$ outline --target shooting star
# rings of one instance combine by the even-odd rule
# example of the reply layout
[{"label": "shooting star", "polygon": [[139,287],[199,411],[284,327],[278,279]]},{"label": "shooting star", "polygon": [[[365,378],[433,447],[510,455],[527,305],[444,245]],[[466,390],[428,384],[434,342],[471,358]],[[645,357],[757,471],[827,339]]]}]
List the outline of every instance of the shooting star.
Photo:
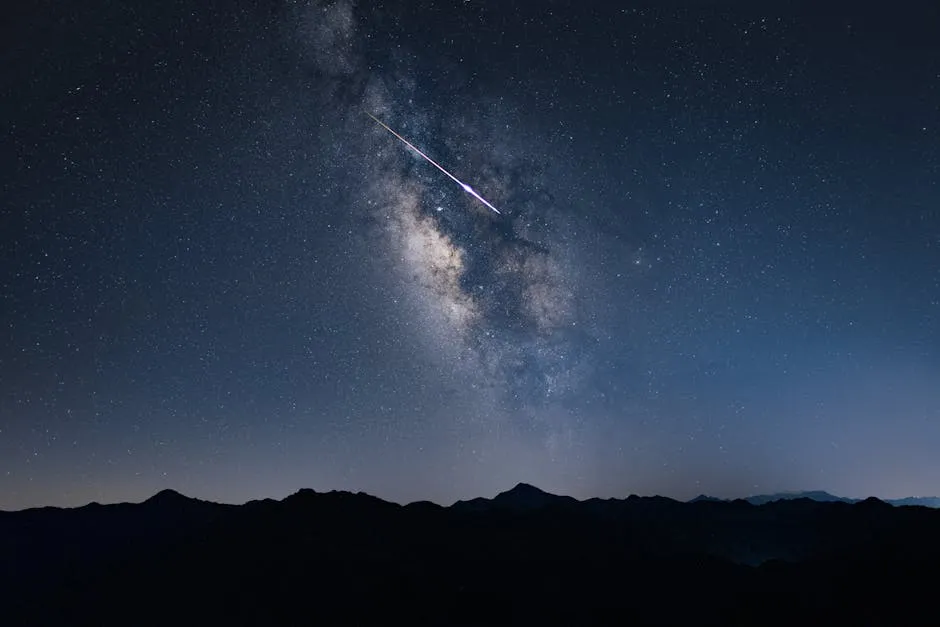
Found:
[{"label": "shooting star", "polygon": [[408,141],[369,112],[366,112],[373,120],[405,144],[430,163],[436,167],[464,189],[463,190],[477,199],[493,211],[498,214],[502,215],[498,209],[482,197],[471,187],[467,184],[461,181],[424,153]]}]

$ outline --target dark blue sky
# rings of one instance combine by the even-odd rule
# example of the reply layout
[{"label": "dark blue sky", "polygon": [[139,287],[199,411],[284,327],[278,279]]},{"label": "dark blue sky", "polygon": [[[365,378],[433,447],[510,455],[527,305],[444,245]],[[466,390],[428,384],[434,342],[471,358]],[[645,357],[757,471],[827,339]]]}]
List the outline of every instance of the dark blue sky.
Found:
[{"label": "dark blue sky", "polygon": [[[0,146],[0,509],[142,499],[164,487],[220,502],[283,496],[299,488],[363,490],[396,501],[489,495],[523,481],[577,497],[641,494],[737,496],[792,488],[889,497],[940,493],[940,237],[940,7],[927,1],[881,12],[851,3],[787,3],[545,3],[537,12],[496,2],[445,2],[421,11],[410,3],[284,2],[96,2],[76,8],[45,1],[9,12],[0,53]],[[371,120],[374,114],[501,209],[497,216]]]}]

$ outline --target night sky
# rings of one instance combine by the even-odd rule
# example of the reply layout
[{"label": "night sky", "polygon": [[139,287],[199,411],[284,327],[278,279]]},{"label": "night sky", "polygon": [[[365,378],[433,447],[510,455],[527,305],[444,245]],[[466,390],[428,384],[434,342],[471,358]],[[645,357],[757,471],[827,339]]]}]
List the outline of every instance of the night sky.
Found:
[{"label": "night sky", "polygon": [[[491,2],[150,1],[62,3],[45,0],[6,10],[0,58],[0,509],[141,500],[164,488],[223,503],[284,496],[300,488],[361,490],[397,502],[490,496],[521,481],[580,498],[637,494],[741,496],[782,490],[823,489],[849,497],[940,494],[940,38],[940,5],[933,1],[864,7],[870,3],[544,2],[538,4]],[[500,209],[498,216],[367,116],[371,112]]]}]

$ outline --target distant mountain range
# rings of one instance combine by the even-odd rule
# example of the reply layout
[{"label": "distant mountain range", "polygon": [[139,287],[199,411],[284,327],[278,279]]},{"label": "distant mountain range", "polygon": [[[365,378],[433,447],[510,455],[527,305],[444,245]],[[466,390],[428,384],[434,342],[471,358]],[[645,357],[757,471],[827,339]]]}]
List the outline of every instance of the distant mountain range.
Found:
[{"label": "distant mountain range", "polygon": [[447,507],[424,501],[401,506],[363,493],[299,491],[281,500],[263,499],[240,505],[217,504],[165,490],[139,504],[89,505],[68,510],[50,507],[0,513],[0,609],[3,625],[328,624],[614,624],[781,625],[804,624],[917,624],[932,608],[932,598],[905,593],[940,577],[940,511],[926,507],[896,507],[874,498],[857,501],[817,492],[764,495],[730,501],[701,497],[686,503],[660,496],[577,500],[520,484],[493,497],[459,501]]},{"label": "distant mountain range", "polygon": [[[466,501],[457,501],[452,507],[464,511],[477,511],[493,508],[509,508],[517,510],[523,510],[543,507],[549,505],[568,505],[579,502],[574,497],[553,495],[526,483],[520,483],[512,489],[498,494],[494,499],[478,498]],[[824,491],[793,491],[768,494],[755,495],[741,499],[753,505],[760,505],[785,500],[807,499],[818,502],[859,503],[867,499],[856,499],[837,496]],[[883,502],[895,506],[916,506],[934,508],[940,508],[940,497],[908,497],[899,499],[878,499]],[[731,502],[736,499],[723,499],[704,495],[700,495],[689,502],[710,501]],[[668,497],[638,497],[634,495],[628,498],[666,499]],[[588,503],[600,499],[587,499]]]},{"label": "distant mountain range", "polygon": [[[807,499],[819,502],[832,502],[857,503],[863,500],[837,496],[824,491],[798,491],[756,495],[742,499],[754,505],[760,505],[782,500]],[[899,499],[880,499],[884,502],[894,506],[917,506],[935,508],[940,508],[940,497],[908,497]],[[723,499],[701,495],[692,500],[692,502],[703,501],[730,501],[730,499]]]}]

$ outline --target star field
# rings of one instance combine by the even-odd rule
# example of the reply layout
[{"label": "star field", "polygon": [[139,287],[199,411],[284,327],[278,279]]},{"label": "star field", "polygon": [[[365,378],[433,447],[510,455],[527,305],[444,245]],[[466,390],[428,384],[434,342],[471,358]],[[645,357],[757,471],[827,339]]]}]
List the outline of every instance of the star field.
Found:
[{"label": "star field", "polygon": [[[361,490],[399,502],[487,496],[522,481],[578,497],[657,493],[682,499],[814,488],[848,496],[902,497],[940,492],[940,169],[940,10],[927,1],[879,11],[848,3],[768,7],[737,3],[547,3],[536,11],[489,2],[449,2],[419,9],[406,2],[274,1],[226,5],[179,0],[163,4],[94,2],[79,11],[44,2],[10,12],[2,53],[0,228],[0,509],[140,500],[167,486],[194,497],[230,502],[286,495],[300,488]],[[500,209],[498,216],[365,115],[374,114]]]}]

